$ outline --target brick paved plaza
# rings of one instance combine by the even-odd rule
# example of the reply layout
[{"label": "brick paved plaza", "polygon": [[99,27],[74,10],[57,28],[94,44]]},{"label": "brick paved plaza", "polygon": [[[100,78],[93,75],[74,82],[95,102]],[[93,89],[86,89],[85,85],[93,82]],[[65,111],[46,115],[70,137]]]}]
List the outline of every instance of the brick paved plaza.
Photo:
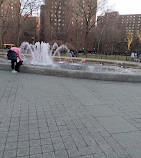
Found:
[{"label": "brick paved plaza", "polygon": [[18,74],[12,74],[8,71],[0,71],[0,158],[141,158],[141,83],[133,83],[100,81],[68,78],[37,75],[20,73]]}]

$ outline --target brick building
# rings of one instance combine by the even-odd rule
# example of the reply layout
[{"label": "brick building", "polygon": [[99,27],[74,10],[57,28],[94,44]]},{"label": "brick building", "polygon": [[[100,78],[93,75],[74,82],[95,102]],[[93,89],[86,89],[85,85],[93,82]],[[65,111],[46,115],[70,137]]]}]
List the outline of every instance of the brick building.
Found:
[{"label": "brick building", "polygon": [[58,0],[60,1],[52,0],[46,0],[45,3],[46,4],[41,7],[41,40],[46,41],[46,42],[52,40],[56,39],[57,40],[64,40],[65,38],[65,30],[67,29],[68,25],[68,18],[66,17],[67,13],[66,15],[67,0]]},{"label": "brick building", "polygon": [[[3,44],[15,44],[15,45],[19,43],[19,45],[24,41],[31,43],[34,41],[39,41],[40,39],[40,17],[34,17],[29,14],[23,15],[25,16],[20,15],[19,0],[5,0],[0,2],[0,46],[2,47]],[[17,40],[18,38],[18,25],[20,26],[19,29],[19,41]]]},{"label": "brick building", "polygon": [[16,30],[18,26],[17,20],[18,22],[19,8],[19,0],[8,0],[6,1],[1,1],[0,4],[0,43],[1,47],[3,42],[3,44],[5,43],[9,43],[11,44],[16,43]]},{"label": "brick building", "polygon": [[[84,10],[88,13],[90,10],[90,5],[96,6],[95,7],[95,11],[97,7],[97,1],[95,0],[84,1],[80,0],[54,0],[45,0],[45,5],[41,6],[41,24],[40,37],[41,41],[50,42],[54,40],[58,41],[62,41],[64,43],[69,43],[74,46],[75,46],[75,48],[80,50],[84,49],[85,39],[85,34],[86,30],[85,29],[86,27],[84,21]],[[92,38],[89,39],[92,39],[88,41],[89,45],[89,47],[93,48],[93,43]],[[91,21],[95,21],[96,17],[96,10],[95,13],[91,18]],[[80,2],[81,5],[82,3],[83,9],[79,7],[78,2]],[[92,35],[92,31],[91,29],[91,33]]]},{"label": "brick building", "polygon": [[[115,32],[118,31],[117,40],[118,40],[116,44],[117,49],[115,48],[116,51],[123,51],[127,50],[127,33],[129,29],[132,33],[131,33],[133,36],[133,41],[130,48],[132,52],[133,51],[137,49],[141,49],[141,46],[137,37],[137,32],[140,32],[141,34],[141,14],[136,14],[124,15],[120,15],[119,12],[111,12],[109,13],[105,13],[105,15],[103,16],[99,16],[98,19],[97,28],[104,34],[106,34],[106,32],[103,32],[107,29],[106,28],[114,29],[113,36],[116,36]],[[109,34],[108,32],[107,37]]]},{"label": "brick building", "polygon": [[126,30],[130,29],[133,31],[131,32],[141,31],[141,14],[131,14],[129,15],[120,15],[119,22],[120,27],[124,28],[125,33],[126,31]]}]

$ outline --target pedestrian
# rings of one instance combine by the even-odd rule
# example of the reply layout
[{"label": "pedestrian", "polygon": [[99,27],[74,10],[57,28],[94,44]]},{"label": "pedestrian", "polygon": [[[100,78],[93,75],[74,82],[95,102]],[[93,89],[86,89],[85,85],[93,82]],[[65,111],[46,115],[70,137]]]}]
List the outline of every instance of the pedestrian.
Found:
[{"label": "pedestrian", "polygon": [[77,49],[75,55],[76,53],[76,57],[78,57],[78,51]]},{"label": "pedestrian", "polygon": [[[12,47],[8,52],[7,54],[8,60],[11,60],[11,63],[12,73],[18,73],[16,72],[20,70],[19,69],[20,65],[22,65],[22,61],[23,62],[20,56],[20,49],[17,47]],[[17,62],[17,61],[17,56],[19,60],[19,62]]]},{"label": "pedestrian", "polygon": [[71,57],[74,57],[74,53],[75,52],[71,51]]},{"label": "pedestrian", "polygon": [[131,61],[135,61],[134,60],[135,53],[131,53]]}]

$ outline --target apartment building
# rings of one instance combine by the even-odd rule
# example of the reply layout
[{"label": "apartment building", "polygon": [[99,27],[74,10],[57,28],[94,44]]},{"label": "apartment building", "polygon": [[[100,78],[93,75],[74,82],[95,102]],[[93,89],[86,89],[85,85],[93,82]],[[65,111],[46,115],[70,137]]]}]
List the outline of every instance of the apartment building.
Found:
[{"label": "apartment building", "polygon": [[136,31],[141,31],[141,14],[132,14],[130,15],[120,15],[119,23],[120,27],[124,28],[125,33],[128,29],[131,29],[134,34]]},{"label": "apartment building", "polygon": [[0,4],[0,43],[1,41],[0,45],[2,45],[2,43],[9,43],[11,44],[16,43],[16,32],[18,25],[17,20],[18,22],[19,8],[19,0],[7,0],[5,1],[1,1]]},{"label": "apartment building", "polygon": [[[112,12],[108,13],[104,13],[106,14],[103,16],[99,16],[98,18],[98,22],[97,27],[102,31],[102,30],[106,31],[106,28],[110,28],[111,30],[113,29],[115,33],[118,31],[118,42],[117,44],[120,49],[124,49],[124,47],[126,51],[127,47],[127,35],[129,30],[132,35],[133,39],[133,40],[131,44],[131,51],[133,51],[137,49],[140,49],[140,45],[139,41],[137,37],[137,32],[141,33],[141,14],[136,14],[124,15],[120,15],[119,12]],[[113,36],[116,36],[116,34],[113,34]],[[103,32],[103,33],[107,33],[105,32]]]},{"label": "apartment building", "polygon": [[[50,0],[46,0],[44,5],[41,8],[41,31],[40,35],[41,41],[49,42],[53,40],[60,41],[64,43],[70,43],[74,45],[76,49],[84,49],[85,39],[85,34],[86,30],[85,22],[84,17],[85,19],[85,12],[89,13],[92,6],[96,10],[97,6],[97,1],[95,0]],[[91,18],[91,21],[95,21],[96,17],[96,12],[95,13]],[[91,43],[90,40],[89,43]]]}]

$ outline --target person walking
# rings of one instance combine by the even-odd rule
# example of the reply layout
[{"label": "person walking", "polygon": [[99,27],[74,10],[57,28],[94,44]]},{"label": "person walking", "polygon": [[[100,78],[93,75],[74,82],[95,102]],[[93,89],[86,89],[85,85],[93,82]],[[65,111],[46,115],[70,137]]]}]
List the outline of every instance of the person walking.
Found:
[{"label": "person walking", "polygon": [[75,55],[76,53],[76,57],[78,57],[78,51],[77,49]]},{"label": "person walking", "polygon": [[[20,55],[20,49],[17,47],[12,47],[8,52],[7,56],[9,61],[10,59],[11,61],[12,74],[13,73],[17,73],[16,69],[20,70],[19,69],[19,66],[22,65],[22,61],[23,62]],[[17,57],[18,57],[20,61],[19,62],[17,65]],[[18,64],[18,69],[17,67]]]}]

